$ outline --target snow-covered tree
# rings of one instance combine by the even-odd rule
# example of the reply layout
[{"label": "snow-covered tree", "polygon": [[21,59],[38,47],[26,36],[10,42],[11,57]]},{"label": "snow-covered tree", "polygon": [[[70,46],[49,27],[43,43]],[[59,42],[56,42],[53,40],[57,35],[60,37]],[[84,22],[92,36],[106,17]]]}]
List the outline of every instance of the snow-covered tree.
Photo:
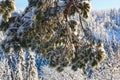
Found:
[{"label": "snow-covered tree", "polygon": [[[102,61],[105,56],[105,52],[103,43],[102,43],[101,39],[95,37],[92,31],[90,30],[88,25],[85,19],[88,18],[88,14],[90,10],[90,0],[28,0],[28,5],[22,14],[12,12],[15,8],[14,4],[14,0],[4,0],[0,2],[0,13],[2,16],[2,20],[0,25],[0,29],[3,33],[4,38],[2,39],[1,44],[1,48],[4,53],[18,53],[22,55],[20,51],[24,51],[28,50],[36,53],[40,55],[42,54],[43,56],[49,60],[49,63],[51,67],[55,67],[57,71],[61,72],[62,71],[64,70],[64,67],[71,66],[71,69],[75,71],[79,68],[82,69],[89,65],[91,68],[95,66],[100,62]],[[77,15],[78,21],[73,18],[76,14]],[[80,33],[82,32],[83,34]]]}]

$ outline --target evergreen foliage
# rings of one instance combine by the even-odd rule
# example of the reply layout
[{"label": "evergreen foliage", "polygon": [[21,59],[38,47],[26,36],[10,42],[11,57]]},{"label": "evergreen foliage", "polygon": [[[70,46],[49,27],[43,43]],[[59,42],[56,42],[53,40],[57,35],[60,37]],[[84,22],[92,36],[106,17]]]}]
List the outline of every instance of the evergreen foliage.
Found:
[{"label": "evergreen foliage", "polygon": [[[91,65],[91,67],[95,67],[98,63],[102,61],[105,56],[104,45],[103,46],[101,40],[96,38],[91,31],[85,21],[85,17],[86,19],[90,10],[90,1],[88,0],[28,0],[29,4],[26,8],[24,12],[24,13],[10,16],[12,10],[13,12],[14,8],[14,0],[6,0],[0,2],[0,10],[3,18],[2,22],[0,26],[0,29],[5,35],[4,39],[1,42],[1,47],[4,53],[9,53],[13,52],[20,53],[21,49],[24,50],[31,50],[36,53],[40,55],[41,54],[49,60],[51,68],[52,67],[56,67],[56,71],[57,69],[59,73],[60,72],[64,70],[64,67],[71,66],[73,66],[70,68],[75,71],[79,68],[80,68],[84,69],[87,65]],[[76,19],[71,19],[71,17],[75,16],[75,14],[79,15],[79,21],[74,20]],[[84,34],[82,35],[81,36],[79,30],[81,30]]]},{"label": "evergreen foliage", "polygon": [[4,0],[0,2],[0,13],[4,14],[2,15],[4,23],[5,22],[7,22],[9,17],[12,16],[10,14],[15,8],[14,4],[14,0],[5,0],[4,2]]}]

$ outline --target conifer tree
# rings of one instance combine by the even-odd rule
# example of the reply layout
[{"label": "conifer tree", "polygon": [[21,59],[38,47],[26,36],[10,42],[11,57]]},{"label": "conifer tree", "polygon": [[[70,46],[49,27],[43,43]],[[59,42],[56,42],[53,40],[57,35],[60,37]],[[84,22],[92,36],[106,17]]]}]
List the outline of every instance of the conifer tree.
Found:
[{"label": "conifer tree", "polygon": [[[105,53],[104,46],[101,40],[95,37],[91,30],[89,28],[85,19],[88,18],[88,14],[90,10],[90,0],[28,0],[28,5],[22,14],[11,12],[15,9],[14,4],[14,0],[4,0],[0,2],[0,13],[2,16],[2,20],[0,26],[0,30],[4,33],[4,37],[2,41],[1,42],[1,47],[4,53],[9,53],[13,52],[16,53],[20,53],[21,49],[24,50],[29,50],[41,55],[41,54],[46,58],[49,60],[50,67],[55,67],[58,72],[59,72],[63,71],[65,67],[70,66],[72,70],[76,71],[78,68],[82,69],[89,65],[91,66],[91,68],[96,66],[97,65],[102,61],[105,56]],[[78,15],[79,19],[78,21],[72,18],[73,16]],[[84,33],[82,34],[82,36],[80,32]]]}]

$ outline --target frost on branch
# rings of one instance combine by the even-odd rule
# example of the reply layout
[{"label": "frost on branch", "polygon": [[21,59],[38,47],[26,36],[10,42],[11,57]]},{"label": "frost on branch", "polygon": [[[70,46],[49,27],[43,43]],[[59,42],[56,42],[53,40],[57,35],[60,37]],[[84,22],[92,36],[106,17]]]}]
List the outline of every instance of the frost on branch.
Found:
[{"label": "frost on branch", "polygon": [[[38,54],[42,54],[43,55],[49,60],[51,68],[52,67],[56,67],[57,71],[61,72],[66,66],[72,66],[72,68],[75,72],[78,68],[85,68],[88,64],[92,67],[96,66],[103,59],[105,55],[104,47],[102,44],[101,40],[96,38],[92,32],[86,24],[84,18],[88,18],[88,13],[90,10],[90,5],[89,0],[66,0],[57,0],[53,1],[49,0],[29,0],[29,6],[25,9],[24,13],[16,15],[17,16],[11,16],[8,21],[9,22],[2,21],[5,22],[0,25],[1,32],[2,30],[6,37],[2,40],[1,47],[4,53],[15,52],[20,52],[21,49],[26,50],[30,50],[34,51]],[[79,15],[79,21],[77,21],[71,18],[76,14]],[[82,36],[80,32],[84,33]]]}]

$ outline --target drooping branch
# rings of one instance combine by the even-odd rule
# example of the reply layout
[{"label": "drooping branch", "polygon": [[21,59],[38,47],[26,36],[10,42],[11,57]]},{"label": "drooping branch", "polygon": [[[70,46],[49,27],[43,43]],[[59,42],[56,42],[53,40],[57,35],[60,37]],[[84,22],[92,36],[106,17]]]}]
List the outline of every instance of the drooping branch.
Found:
[{"label": "drooping branch", "polygon": [[[6,28],[3,33],[6,33],[6,37],[4,39],[1,44],[1,48],[2,48],[4,52],[9,53],[12,49],[13,53],[14,51],[18,51],[22,49],[27,50],[31,49],[33,51],[39,54],[43,54],[46,58],[47,57],[50,62],[50,66],[53,67],[57,67],[57,71],[61,71],[67,66],[72,66],[72,70],[76,70],[79,68],[83,68],[87,66],[87,64],[94,64],[91,66],[95,66],[98,62],[100,62],[103,57],[103,55],[104,51],[100,50],[97,45],[102,43],[97,42],[94,44],[90,41],[94,39],[91,31],[85,27],[84,26],[82,22],[82,18],[80,18],[80,23],[79,23],[75,20],[69,20],[72,15],[73,17],[75,13],[77,13],[82,17],[87,18],[89,10],[90,9],[89,2],[76,0],[68,0],[66,3],[66,0],[58,0],[56,5],[52,5],[50,4],[54,4],[54,0],[51,3],[51,0],[29,0],[29,5],[26,9],[24,13],[15,17],[15,21],[10,22],[10,19],[7,23],[7,25],[2,25],[2,27],[5,26]],[[77,35],[78,34],[78,27],[82,27],[83,31],[85,32],[84,36]],[[83,39],[82,41],[80,37],[83,37],[86,36],[88,37]],[[95,58],[97,57],[95,56],[100,56],[99,60]],[[103,49],[102,45],[99,46]]]}]

